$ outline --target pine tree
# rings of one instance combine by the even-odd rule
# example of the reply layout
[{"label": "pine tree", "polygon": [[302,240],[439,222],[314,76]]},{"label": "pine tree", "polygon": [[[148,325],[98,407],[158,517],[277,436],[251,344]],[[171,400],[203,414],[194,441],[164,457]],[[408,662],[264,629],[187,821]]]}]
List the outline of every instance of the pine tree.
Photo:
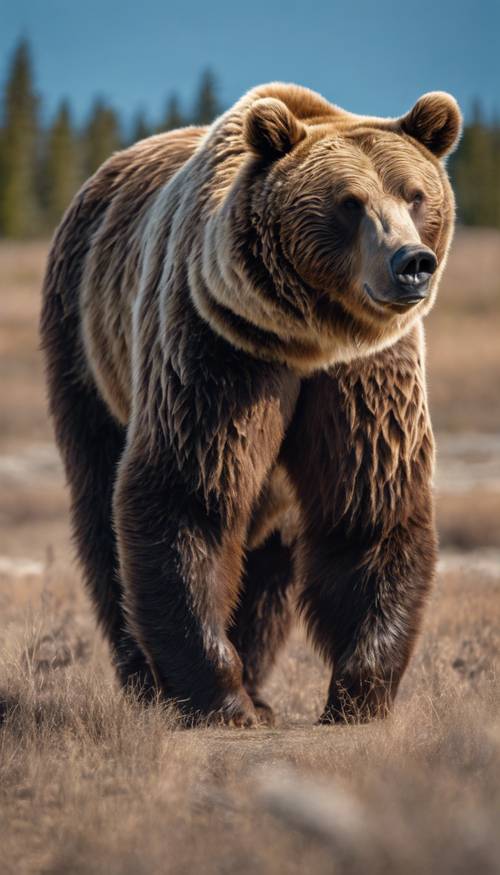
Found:
[{"label": "pine tree", "polygon": [[4,101],[1,146],[0,197],[0,234],[11,237],[30,236],[38,230],[40,218],[36,191],[38,136],[38,99],[34,91],[30,46],[26,40],[21,40],[15,49],[6,86]]},{"label": "pine tree", "polygon": [[475,100],[471,115],[471,122],[465,128],[459,148],[450,161],[450,172],[456,193],[459,220],[468,225],[500,226],[500,199],[499,195],[500,173],[500,165],[494,127],[490,126],[486,123],[480,102]]},{"label": "pine tree", "polygon": [[53,228],[60,219],[82,179],[80,153],[78,141],[73,129],[69,105],[67,101],[62,101],[52,124],[48,130],[42,167],[41,189],[45,223],[49,228]]},{"label": "pine tree", "polygon": [[143,110],[139,110],[136,114],[133,120],[131,138],[130,142],[135,143],[148,137],[151,135],[152,131]]},{"label": "pine tree", "polygon": [[220,111],[217,95],[217,85],[215,77],[211,69],[206,69],[201,77],[198,93],[195,103],[193,121],[195,124],[204,125],[210,124],[216,117]]},{"label": "pine tree", "polygon": [[159,132],[167,131],[177,129],[182,127],[186,124],[186,120],[184,119],[178,96],[173,92],[169,97],[166,104],[166,109],[164,117],[159,127]]},{"label": "pine tree", "polygon": [[98,98],[94,104],[87,124],[83,134],[84,175],[88,176],[95,172],[100,165],[115,151],[121,147],[121,135],[118,117],[114,110]]},{"label": "pine tree", "polygon": [[493,161],[493,183],[494,221],[494,226],[500,229],[500,122],[496,118],[493,123],[491,134],[492,141]]}]

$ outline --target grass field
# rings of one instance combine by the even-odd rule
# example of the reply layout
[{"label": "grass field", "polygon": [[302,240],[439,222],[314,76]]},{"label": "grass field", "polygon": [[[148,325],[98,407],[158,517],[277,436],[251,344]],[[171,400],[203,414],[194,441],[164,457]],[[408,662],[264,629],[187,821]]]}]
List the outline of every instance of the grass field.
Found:
[{"label": "grass field", "polygon": [[69,543],[66,491],[45,411],[44,388],[36,330],[40,283],[47,246],[43,244],[0,244],[0,490],[1,494],[0,565],[0,871],[6,875],[83,873],[306,873],[492,873],[500,871],[500,729],[498,664],[500,652],[500,232],[462,231],[457,235],[440,298],[427,323],[430,398],[438,446],[436,492],[442,551],[437,584],[416,653],[405,678],[394,714],[388,721],[361,727],[313,727],[324,697],[328,674],[297,628],[269,683],[268,693],[280,720],[276,729],[240,730],[208,729],[181,731],[172,712],[159,706],[143,710],[124,699],[114,685],[106,649],[97,632]]}]

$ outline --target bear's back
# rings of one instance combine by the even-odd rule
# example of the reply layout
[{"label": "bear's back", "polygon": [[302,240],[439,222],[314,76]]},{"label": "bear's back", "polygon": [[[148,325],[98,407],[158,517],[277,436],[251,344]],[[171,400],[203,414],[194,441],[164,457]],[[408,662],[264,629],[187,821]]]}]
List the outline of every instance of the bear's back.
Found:
[{"label": "bear's back", "polygon": [[[125,423],[128,417],[131,381],[130,364],[132,309],[138,291],[142,254],[142,229],[157,195],[192,155],[206,129],[190,127],[150,137],[112,156],[85,185],[80,196],[81,205],[91,218],[95,214],[95,204],[106,204],[97,224],[91,223],[91,241],[82,269],[82,277],[78,294],[82,336],[85,352],[84,359],[105,401],[116,418]],[[73,223],[71,207],[64,222],[66,229],[65,252],[72,252],[71,235],[80,231],[81,223]]]}]

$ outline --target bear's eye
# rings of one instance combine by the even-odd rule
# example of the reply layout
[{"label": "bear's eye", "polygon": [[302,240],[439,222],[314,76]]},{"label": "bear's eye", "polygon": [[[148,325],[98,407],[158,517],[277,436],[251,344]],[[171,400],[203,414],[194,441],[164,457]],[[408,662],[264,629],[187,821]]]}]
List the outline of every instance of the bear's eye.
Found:
[{"label": "bear's eye", "polygon": [[423,203],[424,199],[424,193],[420,190],[415,190],[410,197],[410,203],[412,207],[418,208]]},{"label": "bear's eye", "polygon": [[363,205],[361,201],[357,198],[353,196],[348,196],[342,200],[341,205],[342,209],[348,213],[353,214],[359,213],[362,209]]}]

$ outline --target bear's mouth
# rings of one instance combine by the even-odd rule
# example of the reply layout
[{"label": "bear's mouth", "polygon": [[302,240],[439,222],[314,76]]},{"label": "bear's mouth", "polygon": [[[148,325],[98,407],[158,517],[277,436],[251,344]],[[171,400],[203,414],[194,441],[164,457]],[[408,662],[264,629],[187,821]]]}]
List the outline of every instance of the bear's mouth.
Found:
[{"label": "bear's mouth", "polygon": [[365,292],[374,303],[380,306],[401,312],[413,307],[425,300],[427,296],[426,291],[419,292],[412,290],[405,294],[398,293],[397,295],[387,296],[377,295],[366,281],[363,287]]}]

